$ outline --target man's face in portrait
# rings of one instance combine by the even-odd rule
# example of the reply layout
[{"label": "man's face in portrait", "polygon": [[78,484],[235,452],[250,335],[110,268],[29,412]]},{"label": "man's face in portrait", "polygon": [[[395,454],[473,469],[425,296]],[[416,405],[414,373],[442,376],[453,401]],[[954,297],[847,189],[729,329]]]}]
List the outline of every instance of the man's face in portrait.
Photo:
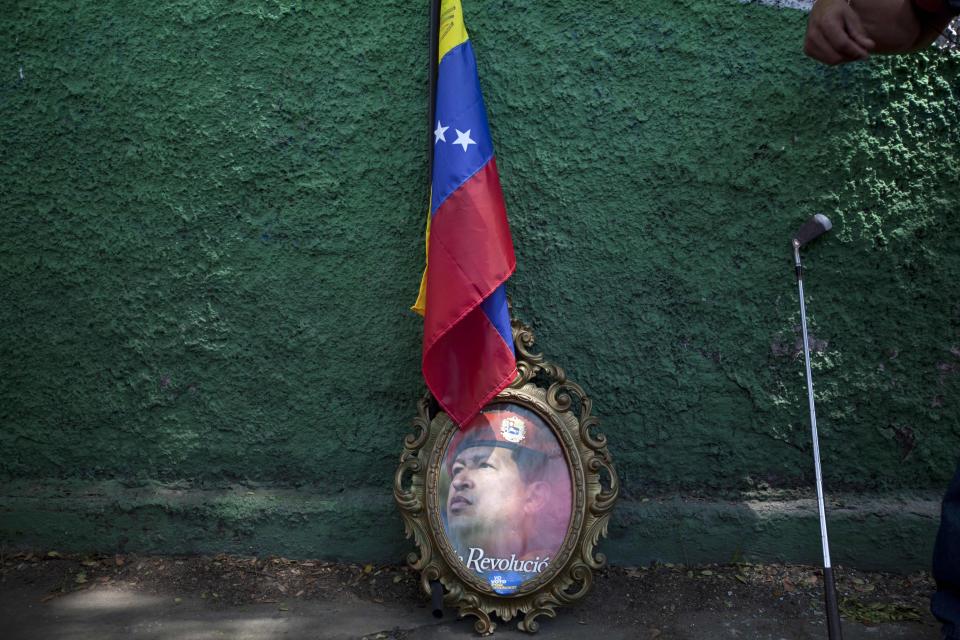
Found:
[{"label": "man's face in portrait", "polygon": [[451,483],[447,504],[448,523],[455,534],[466,538],[477,538],[470,543],[479,545],[488,544],[482,539],[488,534],[504,533],[520,525],[524,517],[525,491],[523,479],[510,449],[494,446],[474,446],[463,450],[455,459],[451,471]]},{"label": "man's face in portrait", "polygon": [[493,411],[480,415],[476,421],[462,431],[460,437],[451,444],[454,452],[447,468],[450,480],[445,503],[445,525],[451,541],[458,552],[469,559],[477,548],[486,556],[506,558],[515,553],[519,558],[530,551],[536,556],[542,536],[538,526],[552,493],[550,485],[544,476],[550,458],[546,452],[552,446],[559,454],[559,447],[555,442],[547,440],[526,421],[512,412]]}]

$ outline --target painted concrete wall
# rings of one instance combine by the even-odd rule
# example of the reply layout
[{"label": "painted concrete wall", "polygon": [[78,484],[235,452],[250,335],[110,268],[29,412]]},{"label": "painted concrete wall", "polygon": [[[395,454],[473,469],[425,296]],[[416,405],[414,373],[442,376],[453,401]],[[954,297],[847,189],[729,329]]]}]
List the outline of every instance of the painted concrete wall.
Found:
[{"label": "painted concrete wall", "polygon": [[[0,138],[3,147],[0,380],[0,535],[8,544],[182,552],[213,550],[395,560],[408,548],[388,495],[395,462],[423,385],[419,373],[420,320],[409,311],[422,269],[426,189],[425,132],[427,2],[174,2],[15,3],[0,22]],[[798,340],[799,312],[787,242],[792,231],[812,212],[829,214],[836,232],[808,252],[808,296],[827,488],[843,501],[837,557],[868,565],[874,545],[884,546],[883,566],[923,566],[936,522],[936,501],[960,453],[960,219],[959,56],[938,52],[830,69],[802,57],[803,11],[767,3],[478,0],[465,2],[518,256],[510,291],[517,315],[535,327],[539,345],[593,395],[622,477],[625,500],[611,540],[613,561],[728,559],[731,555],[816,560],[816,532],[809,507],[812,468]]]}]

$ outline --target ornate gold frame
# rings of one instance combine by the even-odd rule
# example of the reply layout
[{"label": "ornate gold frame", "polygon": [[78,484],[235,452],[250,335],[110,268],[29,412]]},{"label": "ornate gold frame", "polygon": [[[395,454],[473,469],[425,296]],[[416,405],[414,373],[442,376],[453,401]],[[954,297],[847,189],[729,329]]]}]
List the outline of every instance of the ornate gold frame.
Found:
[{"label": "ornate gold frame", "polygon": [[514,320],[512,324],[519,376],[491,402],[510,402],[533,410],[550,426],[563,448],[573,484],[573,510],[566,537],[551,566],[540,575],[522,584],[515,594],[498,595],[490,585],[462,566],[443,532],[437,495],[443,453],[457,426],[446,413],[437,411],[429,394],[420,400],[413,425],[417,432],[406,437],[395,479],[394,492],[408,538],[412,535],[420,551],[408,554],[408,563],[421,573],[422,592],[431,594],[431,582],[439,580],[445,589],[444,604],[458,609],[460,616],[476,615],[475,631],[485,636],[497,627],[490,614],[494,613],[505,622],[522,613],[524,617],[517,627],[533,634],[540,628],[536,618],[542,615],[554,618],[557,606],[570,604],[584,597],[592,583],[592,571],[605,566],[606,556],[593,550],[601,536],[606,536],[610,513],[619,493],[618,481],[603,434],[593,433],[600,421],[591,414],[592,403],[580,386],[568,380],[563,369],[530,352],[535,339],[530,328]]}]

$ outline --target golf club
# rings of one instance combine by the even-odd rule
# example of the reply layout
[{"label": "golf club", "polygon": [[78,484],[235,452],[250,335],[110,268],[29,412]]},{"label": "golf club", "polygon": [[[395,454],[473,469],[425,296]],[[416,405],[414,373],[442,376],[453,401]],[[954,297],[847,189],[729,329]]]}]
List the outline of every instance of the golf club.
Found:
[{"label": "golf club", "polygon": [[800,249],[831,229],[833,225],[824,214],[816,214],[803,224],[793,237],[792,242],[799,293],[806,377],[815,469],[816,486],[824,563],[824,577],[825,599],[829,640],[842,640],[842,635],[836,591],[830,556],[823,492],[821,466],[810,358],[810,351],[806,318],[803,283],[803,274],[800,256]]}]

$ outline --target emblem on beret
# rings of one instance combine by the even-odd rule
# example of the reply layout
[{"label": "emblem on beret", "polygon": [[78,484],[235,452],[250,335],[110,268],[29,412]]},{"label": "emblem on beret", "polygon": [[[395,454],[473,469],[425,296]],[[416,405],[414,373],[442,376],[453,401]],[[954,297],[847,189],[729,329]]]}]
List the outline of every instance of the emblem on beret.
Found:
[{"label": "emblem on beret", "polygon": [[507,441],[513,443],[519,443],[523,441],[525,437],[525,424],[520,418],[514,417],[504,418],[501,424],[501,436]]}]

